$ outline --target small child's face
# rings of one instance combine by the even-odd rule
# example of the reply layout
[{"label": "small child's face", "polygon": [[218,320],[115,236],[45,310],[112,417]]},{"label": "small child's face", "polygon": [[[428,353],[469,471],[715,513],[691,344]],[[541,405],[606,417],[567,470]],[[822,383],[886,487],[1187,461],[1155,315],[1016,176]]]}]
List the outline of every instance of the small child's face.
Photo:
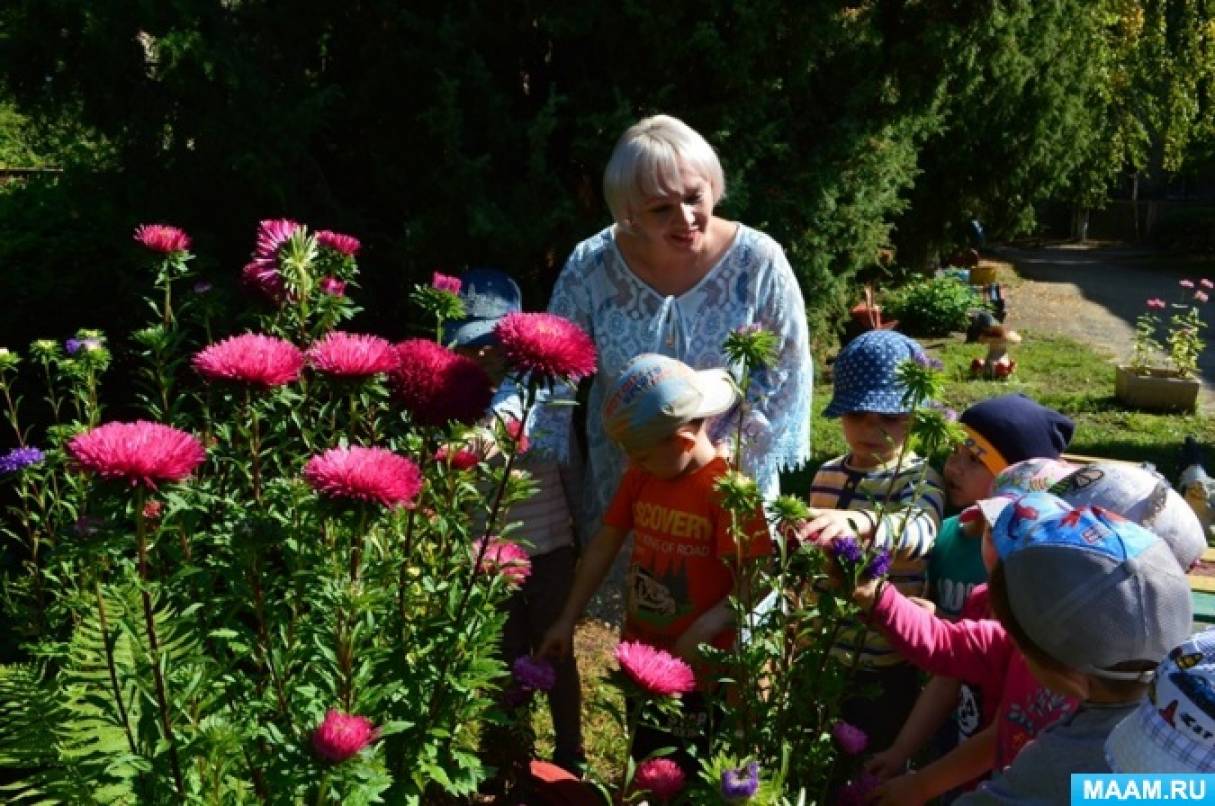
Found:
[{"label": "small child's face", "polygon": [[646,448],[627,452],[631,463],[656,478],[663,479],[671,479],[677,477],[684,472],[692,461],[692,449],[695,444],[695,439],[682,430]]},{"label": "small child's face", "polygon": [[994,474],[984,465],[970,448],[965,445],[957,445],[945,465],[943,474],[946,492],[951,504],[958,507],[968,507],[978,500],[989,496],[994,482]]},{"label": "small child's face", "polygon": [[984,522],[981,547],[981,558],[987,572],[989,579],[998,559],[998,554],[993,542],[991,527]]},{"label": "small child's face", "polygon": [[457,353],[476,361],[487,374],[495,385],[501,384],[506,375],[506,365],[500,347],[494,343],[477,347],[458,346],[454,348]]},{"label": "small child's face", "polygon": [[870,412],[851,412],[841,416],[842,431],[851,453],[851,464],[862,469],[871,468],[892,461],[897,455],[906,439],[910,421],[910,414],[882,414]]}]

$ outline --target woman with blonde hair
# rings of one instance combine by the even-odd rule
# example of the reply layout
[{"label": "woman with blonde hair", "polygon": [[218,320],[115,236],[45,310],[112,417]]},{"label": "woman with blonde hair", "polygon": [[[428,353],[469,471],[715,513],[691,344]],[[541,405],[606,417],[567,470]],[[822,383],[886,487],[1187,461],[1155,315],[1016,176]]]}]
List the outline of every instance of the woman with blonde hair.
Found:
[{"label": "woman with blonde hair", "polygon": [[[714,214],[726,192],[725,177],[716,153],[700,134],[676,118],[658,114],[635,123],[619,138],[604,172],[604,196],[615,222],[575,247],[555,285],[548,310],[576,321],[591,334],[599,352],[598,374],[591,387],[587,423],[587,483],[579,532],[592,534],[626,467],[626,458],[606,435],[599,415],[605,390],[628,361],[640,353],[657,352],[676,358],[699,370],[727,364],[722,345],[729,331],[756,324],[778,335],[777,364],[754,379],[744,424],[744,469],[754,476],[768,499],[778,492],[780,470],[797,467],[809,457],[813,373],[803,299],[795,277],[780,245],[763,233]],[[569,407],[546,407],[534,432],[560,456],[568,443]],[[714,425],[713,436],[724,448],[734,415],[727,415]]]}]

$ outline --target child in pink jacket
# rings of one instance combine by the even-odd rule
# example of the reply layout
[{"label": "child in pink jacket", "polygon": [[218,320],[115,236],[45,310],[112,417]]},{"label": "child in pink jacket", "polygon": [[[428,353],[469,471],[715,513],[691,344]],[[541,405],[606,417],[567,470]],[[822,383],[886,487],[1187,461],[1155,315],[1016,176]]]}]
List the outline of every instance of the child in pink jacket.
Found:
[{"label": "child in pink jacket", "polygon": [[[917,772],[891,780],[881,788],[882,801],[901,804],[922,803],[993,769],[1002,771],[1037,734],[1073,711],[1079,703],[1038,685],[1024,658],[1000,623],[987,616],[986,585],[974,590],[961,621],[949,622],[938,618],[885,585],[879,593],[876,582],[860,587],[853,595],[862,607],[872,607],[870,623],[882,630],[908,661],[932,673],[955,677],[979,687],[984,702],[999,702],[993,723],[938,761]],[[1135,468],[1120,468],[1117,483],[1101,483],[1104,479],[1092,479],[1094,468],[1083,468],[1059,480],[1069,467],[1057,461],[1034,459],[1011,466],[996,478],[997,497],[979,502],[972,515],[982,515],[984,564],[990,569],[997,562],[989,528],[1012,497],[1050,487],[1067,498],[1075,497],[1119,513],[1149,512],[1180,565],[1188,564],[1187,545],[1202,526],[1177,518],[1186,506],[1179,496],[1162,493],[1158,507],[1141,507],[1142,489],[1152,485],[1132,484],[1123,477],[1148,472]],[[1083,483],[1070,483],[1083,476]]]}]

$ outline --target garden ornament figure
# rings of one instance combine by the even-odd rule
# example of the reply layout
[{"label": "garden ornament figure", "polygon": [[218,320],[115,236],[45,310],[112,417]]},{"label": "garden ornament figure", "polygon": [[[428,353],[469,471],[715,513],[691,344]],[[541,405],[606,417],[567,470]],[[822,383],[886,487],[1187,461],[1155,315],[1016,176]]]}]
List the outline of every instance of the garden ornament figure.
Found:
[{"label": "garden ornament figure", "polygon": [[971,365],[971,377],[981,377],[988,380],[1005,379],[1013,373],[1016,367],[1016,363],[1008,352],[1010,346],[1021,343],[1021,337],[1014,331],[1003,325],[991,325],[978,332],[976,340],[987,347],[987,354],[983,359],[975,358]]}]

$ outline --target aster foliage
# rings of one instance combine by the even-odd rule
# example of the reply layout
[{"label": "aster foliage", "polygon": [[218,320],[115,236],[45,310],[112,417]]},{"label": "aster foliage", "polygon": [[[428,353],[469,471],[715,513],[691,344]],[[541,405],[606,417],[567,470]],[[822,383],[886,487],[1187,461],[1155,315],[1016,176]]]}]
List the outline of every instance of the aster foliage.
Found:
[{"label": "aster foliage", "polygon": [[[216,332],[224,312],[202,303],[213,292],[192,276],[187,235],[165,225],[145,226],[136,236],[154,262],[148,277],[153,320],[115,349],[134,352],[141,419],[114,421],[103,406],[102,381],[112,362],[105,334],[83,329],[66,342],[39,340],[24,354],[0,349],[0,423],[5,429],[0,480],[13,490],[0,530],[17,560],[0,579],[6,623],[23,625],[12,638],[19,663],[0,667],[0,765],[22,777],[4,793],[69,802],[196,802],[423,803],[471,795],[487,773],[475,750],[482,729],[512,720],[497,707],[511,670],[494,654],[504,617],[501,604],[529,572],[528,559],[500,514],[535,488],[528,477],[486,457],[472,424],[481,420],[499,455],[516,456],[526,438],[487,416],[491,385],[481,368],[432,341],[404,350],[418,360],[403,372],[401,348],[377,336],[335,329],[358,309],[344,294],[357,277],[358,239],[283,218],[261,223],[251,262],[242,274],[257,296],[242,334]],[[529,691],[550,685],[551,670],[536,662],[517,670]]]}]

